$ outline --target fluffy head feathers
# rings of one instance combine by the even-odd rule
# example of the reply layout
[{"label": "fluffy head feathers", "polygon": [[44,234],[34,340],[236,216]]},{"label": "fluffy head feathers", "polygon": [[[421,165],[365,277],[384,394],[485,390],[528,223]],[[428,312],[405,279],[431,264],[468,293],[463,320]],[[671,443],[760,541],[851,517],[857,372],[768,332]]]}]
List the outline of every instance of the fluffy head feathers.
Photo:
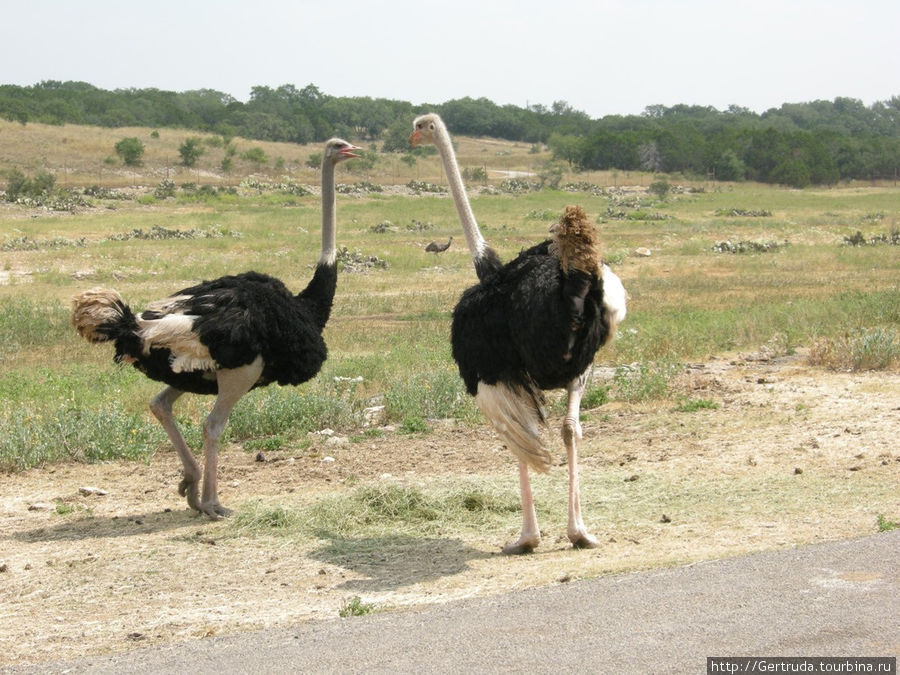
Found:
[{"label": "fluffy head feathers", "polygon": [[549,250],[550,254],[559,258],[561,267],[564,273],[568,274],[572,269],[591,275],[599,275],[599,254],[596,230],[581,206],[566,206],[564,213],[559,221],[550,230],[552,236]]}]

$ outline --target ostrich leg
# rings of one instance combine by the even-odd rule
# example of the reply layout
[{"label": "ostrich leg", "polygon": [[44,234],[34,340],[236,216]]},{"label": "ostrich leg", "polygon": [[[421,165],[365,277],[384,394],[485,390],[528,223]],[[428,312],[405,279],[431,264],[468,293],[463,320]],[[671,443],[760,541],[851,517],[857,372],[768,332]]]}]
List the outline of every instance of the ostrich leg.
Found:
[{"label": "ostrich leg", "polygon": [[595,548],[599,546],[599,541],[587,532],[581,515],[577,447],[577,441],[582,438],[582,431],[579,419],[580,405],[587,379],[587,371],[567,385],[567,410],[562,429],[563,440],[566,446],[569,475],[568,521],[567,532],[568,537],[575,548]]},{"label": "ostrich leg", "polygon": [[508,555],[531,553],[539,545],[541,540],[530,482],[528,465],[525,461],[519,460],[520,491],[523,517],[522,531],[518,540],[503,547],[502,552]]},{"label": "ostrich leg", "polygon": [[252,364],[238,368],[217,371],[218,395],[212,410],[203,425],[203,443],[204,465],[202,492],[199,510],[213,520],[230,515],[231,511],[220,504],[217,492],[217,476],[218,442],[223,432],[229,415],[234,406],[253,386],[259,379],[263,369],[263,360],[259,356]]},{"label": "ostrich leg", "polygon": [[172,414],[173,404],[184,392],[169,386],[151,400],[150,409],[153,414],[161,423],[183,464],[183,478],[178,487],[180,496],[186,497],[190,508],[200,511],[200,505],[197,485],[201,476],[200,466],[186,444]]}]

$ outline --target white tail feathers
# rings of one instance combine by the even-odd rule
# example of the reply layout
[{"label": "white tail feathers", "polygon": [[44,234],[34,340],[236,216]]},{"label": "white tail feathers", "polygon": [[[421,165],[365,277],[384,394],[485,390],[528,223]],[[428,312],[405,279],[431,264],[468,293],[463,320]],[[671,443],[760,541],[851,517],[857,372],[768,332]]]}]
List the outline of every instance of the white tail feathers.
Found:
[{"label": "white tail feathers", "polygon": [[107,331],[101,330],[103,326],[115,324],[123,318],[125,305],[119,293],[113,289],[95,288],[76,295],[72,301],[72,308],[71,323],[80,335],[91,342],[101,342],[111,339],[111,335]]},{"label": "white tail feathers", "polygon": [[622,283],[618,276],[605,264],[602,264],[601,274],[603,282],[603,304],[608,313],[610,322],[610,335],[613,335],[618,324],[625,319],[626,313],[626,292]]},{"label": "white tail feathers", "polygon": [[497,432],[515,455],[537,471],[546,472],[550,469],[551,455],[542,442],[541,431],[545,420],[534,394],[523,387],[513,386],[500,382],[492,386],[479,381],[476,402],[483,413],[491,422]]}]

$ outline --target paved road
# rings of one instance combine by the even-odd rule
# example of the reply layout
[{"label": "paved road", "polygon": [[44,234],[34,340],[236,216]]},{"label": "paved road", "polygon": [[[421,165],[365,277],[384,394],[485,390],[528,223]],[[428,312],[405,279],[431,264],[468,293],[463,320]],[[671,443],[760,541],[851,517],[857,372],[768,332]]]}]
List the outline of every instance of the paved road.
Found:
[{"label": "paved road", "polygon": [[240,634],[31,669],[15,669],[9,672],[142,673],[476,673],[504,671],[626,673],[705,673],[707,656],[894,656],[900,655],[900,530],[862,538],[649,572],[616,576],[408,611],[299,625],[293,628]]}]

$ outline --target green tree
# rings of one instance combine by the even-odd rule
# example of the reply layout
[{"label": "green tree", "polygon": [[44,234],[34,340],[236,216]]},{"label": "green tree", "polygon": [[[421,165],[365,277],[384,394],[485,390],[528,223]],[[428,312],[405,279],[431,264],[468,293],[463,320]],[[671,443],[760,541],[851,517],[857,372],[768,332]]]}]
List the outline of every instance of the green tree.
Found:
[{"label": "green tree", "polygon": [[145,149],[144,145],[137,137],[126,137],[117,142],[114,147],[116,153],[125,164],[129,166],[140,166],[142,163],[142,159]]},{"label": "green tree", "polygon": [[183,165],[187,167],[193,167],[205,151],[202,146],[202,139],[197,137],[190,137],[184,141],[179,148],[179,153],[181,157]]},{"label": "green tree", "polygon": [[811,183],[809,167],[801,160],[792,158],[788,158],[778,163],[769,176],[770,181],[797,188],[807,187]]}]

